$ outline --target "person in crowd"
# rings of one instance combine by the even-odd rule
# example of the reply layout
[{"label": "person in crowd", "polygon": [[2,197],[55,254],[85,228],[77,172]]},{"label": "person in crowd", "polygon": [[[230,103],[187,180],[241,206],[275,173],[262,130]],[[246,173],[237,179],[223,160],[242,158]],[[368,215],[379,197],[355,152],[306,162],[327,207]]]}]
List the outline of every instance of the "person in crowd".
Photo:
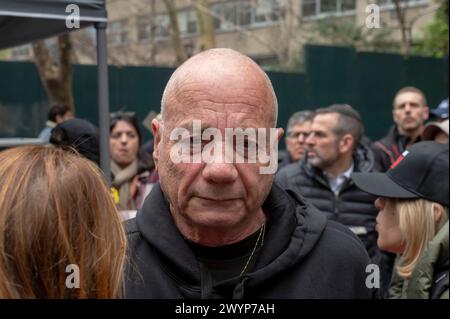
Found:
[{"label": "person in crowd", "polygon": [[328,218],[339,222],[348,227],[362,240],[371,258],[378,264],[380,253],[376,245],[376,237],[375,226],[376,210],[373,204],[375,198],[355,186],[350,176],[353,171],[362,172],[373,172],[374,157],[367,145],[360,143],[364,130],[360,114],[349,105],[343,104],[336,104],[325,108],[317,109],[311,125],[311,132],[306,141],[308,146],[307,156],[303,161],[286,166],[277,173],[276,181],[282,188],[292,190],[301,195],[308,201],[326,214]]},{"label": "person in crowd", "polygon": [[99,136],[98,129],[93,124],[86,120],[74,118],[74,119],[67,120],[55,126],[51,133],[50,142],[52,145],[64,148],[71,148],[76,150],[80,154],[89,159],[98,165],[100,165],[99,150]]},{"label": "person in crowd", "polygon": [[285,143],[286,141],[286,150],[280,151],[279,156],[278,170],[285,166],[294,162],[296,162],[302,159],[305,153],[306,145],[306,140],[310,132],[310,128],[312,119],[315,114],[311,111],[307,110],[294,113],[288,120],[286,136]]},{"label": "person in crowd", "polygon": [[111,195],[98,167],[90,161],[75,153],[55,147],[35,146],[24,146],[0,152],[0,298],[116,298],[122,296],[123,275],[126,253],[126,236]]},{"label": "person in crowd", "polygon": [[448,119],[449,117],[449,98],[447,98],[442,101],[441,101],[437,107],[431,110],[430,111],[430,118],[435,121],[440,122],[441,122]]},{"label": "person in crowd", "polygon": [[417,88],[413,87],[404,87],[397,92],[394,99],[392,112],[395,125],[391,127],[387,135],[380,140],[373,143],[372,146],[375,154],[375,158],[378,166],[382,172],[387,171],[392,164],[403,152],[406,149],[413,144],[421,140],[421,135],[423,131],[425,123],[429,116],[429,110],[425,96],[423,92]]},{"label": "person in crowd", "polygon": [[427,123],[425,127],[422,135],[422,139],[425,140],[432,140],[440,143],[447,144],[449,143],[449,120],[447,119],[440,122],[431,122]]},{"label": "person in crowd", "polygon": [[49,109],[48,114],[48,119],[46,122],[46,126],[40,133],[38,137],[46,142],[49,142],[50,137],[52,129],[58,124],[70,119],[75,118],[71,108],[65,104],[55,104]]},{"label": "person in crowd", "polygon": [[353,178],[357,186],[363,190],[378,197],[375,204],[379,212],[377,217],[378,245],[381,249],[398,254],[389,292],[389,298],[426,299],[449,298],[449,225],[448,221],[449,191],[449,146],[431,141],[426,141],[415,144],[395,161],[387,173],[354,173]]},{"label": "person in crowd", "polygon": [[[173,73],[164,91],[161,108],[162,120],[152,122],[155,144],[153,153],[160,178],[135,218],[126,222],[129,250],[130,265],[126,272],[125,297],[132,298],[370,298],[377,292],[365,285],[366,275],[365,270],[370,260],[361,242],[345,227],[329,220],[296,193],[286,192],[272,182],[277,164],[277,143],[282,135],[283,129],[275,129],[278,108],[275,94],[269,78],[260,67],[249,58],[231,49],[213,49],[199,53],[188,60]],[[249,135],[236,135],[236,141],[242,139],[239,146],[229,135],[229,131],[246,131]],[[247,155],[253,147],[262,150],[256,158]],[[239,156],[249,160],[244,161],[230,160]],[[193,160],[199,156],[201,161]]]},{"label": "person in crowd", "polygon": [[110,145],[111,161],[112,183],[113,187],[117,193],[119,211],[135,211],[141,207],[145,198],[150,192],[156,180],[153,160],[143,152],[139,152],[142,139],[137,120],[134,113],[122,112],[111,113],[110,120]]}]

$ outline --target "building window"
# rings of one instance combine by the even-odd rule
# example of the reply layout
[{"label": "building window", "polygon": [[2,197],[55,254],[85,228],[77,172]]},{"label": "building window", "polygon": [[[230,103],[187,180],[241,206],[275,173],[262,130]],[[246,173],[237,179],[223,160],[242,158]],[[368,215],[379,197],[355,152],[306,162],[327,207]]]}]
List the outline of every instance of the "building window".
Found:
[{"label": "building window", "polygon": [[318,0],[303,0],[302,4],[302,8],[303,14],[304,17],[313,16],[317,15],[318,11]]},{"label": "building window", "polygon": [[245,26],[243,27],[250,26],[252,23],[252,6],[250,2],[241,2],[243,3],[239,3],[237,7],[238,23],[241,26]]},{"label": "building window", "polygon": [[356,8],[356,1],[354,0],[341,0],[341,11],[348,11],[355,10]]},{"label": "building window", "polygon": [[126,20],[122,20],[118,21],[113,21],[109,23],[108,32],[108,40],[111,45],[122,45],[127,43],[128,39],[128,35],[127,24]]},{"label": "building window", "polygon": [[271,24],[285,18],[285,0],[241,0],[239,1],[234,1],[219,3],[212,6],[212,10],[214,13],[214,25],[216,30],[228,31],[236,28],[236,26],[245,27],[259,26],[264,25]]},{"label": "building window", "polygon": [[285,16],[286,4],[286,0],[260,0],[255,3],[253,8],[254,20],[253,24],[268,23],[277,21],[282,20]]},{"label": "building window", "polygon": [[214,26],[215,30],[226,31],[233,30],[237,24],[236,5],[236,1],[231,3],[220,3],[212,6],[212,10],[214,15]]},{"label": "building window", "polygon": [[324,14],[331,14],[338,15],[344,12],[349,11],[354,11],[356,7],[356,0],[303,0],[302,4],[302,8],[303,16],[306,17],[316,16]]},{"label": "building window", "polygon": [[180,11],[177,15],[181,35],[194,34],[197,32],[197,16],[195,11],[193,10],[185,10],[184,11]]},{"label": "building window", "polygon": [[155,17],[155,27],[156,25],[155,36],[158,37],[168,37],[170,34],[170,19],[168,15],[166,14],[162,14]]},{"label": "building window", "polygon": [[[372,2],[381,6],[390,6],[394,5],[394,1],[392,0],[375,0]],[[429,2],[426,0],[401,0],[400,3],[406,3],[410,4],[421,3]]]},{"label": "building window", "polygon": [[137,19],[137,25],[138,41],[140,42],[148,40],[151,38],[151,31],[152,25],[149,16],[139,16]]}]

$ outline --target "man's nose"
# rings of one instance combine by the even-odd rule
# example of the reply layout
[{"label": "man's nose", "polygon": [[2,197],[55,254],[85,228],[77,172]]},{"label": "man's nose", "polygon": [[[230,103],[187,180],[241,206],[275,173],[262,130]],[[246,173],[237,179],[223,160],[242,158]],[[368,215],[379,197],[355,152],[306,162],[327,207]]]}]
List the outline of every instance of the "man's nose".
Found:
[{"label": "man's nose", "polygon": [[306,144],[311,145],[315,144],[314,143],[314,134],[309,134],[307,138],[305,140]]},{"label": "man's nose", "polygon": [[304,143],[305,143],[308,138],[309,134],[307,133],[300,133],[298,139],[299,142]]},{"label": "man's nose", "polygon": [[202,174],[205,180],[212,183],[222,184],[231,183],[235,181],[238,175],[236,168],[233,163],[207,163],[203,169]]}]

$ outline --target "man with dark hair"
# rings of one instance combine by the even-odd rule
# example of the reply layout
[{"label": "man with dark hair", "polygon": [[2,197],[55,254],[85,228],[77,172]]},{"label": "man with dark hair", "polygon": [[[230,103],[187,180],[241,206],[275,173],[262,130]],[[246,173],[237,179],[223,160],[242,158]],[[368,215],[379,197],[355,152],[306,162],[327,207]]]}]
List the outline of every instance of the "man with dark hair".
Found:
[{"label": "man with dark hair", "polygon": [[48,119],[46,122],[46,127],[41,132],[38,137],[44,141],[49,142],[50,137],[52,129],[58,124],[70,119],[75,118],[71,108],[67,105],[63,104],[56,104],[51,107],[48,112]]},{"label": "man with dark hair", "polygon": [[387,135],[380,140],[373,143],[373,147],[377,164],[382,172],[387,171],[399,156],[403,153],[406,148],[415,143],[421,141],[421,135],[423,131],[425,123],[429,116],[429,110],[425,96],[423,92],[417,88],[413,87],[404,87],[396,93],[393,103],[393,120],[395,125],[391,127]]},{"label": "man with dark hair", "polygon": [[314,112],[307,110],[294,113],[288,120],[286,136],[285,143],[286,141],[286,150],[280,151],[279,154],[278,170],[285,166],[294,162],[298,161],[302,159],[305,153],[306,147],[306,140],[310,132],[310,128],[312,119],[314,115]]},{"label": "man with dark hair", "polygon": [[329,219],[335,220],[347,226],[361,239],[374,262],[378,262],[379,254],[376,244],[377,236],[375,229],[377,211],[374,205],[375,197],[364,192],[356,187],[350,177],[352,172],[372,172],[374,160],[372,151],[360,142],[364,132],[364,128],[359,114],[349,105],[338,104],[317,110],[311,126],[311,133],[306,142],[308,146],[307,156],[301,161],[287,166],[279,171],[276,177],[277,183],[285,189],[290,189],[302,196],[320,210],[326,214]]}]

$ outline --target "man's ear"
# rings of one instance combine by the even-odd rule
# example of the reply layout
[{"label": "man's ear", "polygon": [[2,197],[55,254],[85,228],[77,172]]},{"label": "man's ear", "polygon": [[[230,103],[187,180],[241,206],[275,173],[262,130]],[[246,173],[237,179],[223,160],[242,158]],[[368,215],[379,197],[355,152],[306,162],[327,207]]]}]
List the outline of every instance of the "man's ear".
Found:
[{"label": "man's ear", "polygon": [[159,145],[161,141],[162,137],[161,135],[162,127],[161,123],[156,119],[153,119],[151,125],[154,138],[153,141],[154,145],[153,150],[153,159],[155,163],[156,168],[158,167],[159,151]]},{"label": "man's ear", "polygon": [[352,150],[354,145],[354,139],[352,135],[350,134],[346,134],[342,136],[339,143],[339,149],[341,153],[346,153]]},{"label": "man's ear", "polygon": [[280,142],[282,137],[284,133],[284,129],[282,128],[277,128],[278,142]]}]

